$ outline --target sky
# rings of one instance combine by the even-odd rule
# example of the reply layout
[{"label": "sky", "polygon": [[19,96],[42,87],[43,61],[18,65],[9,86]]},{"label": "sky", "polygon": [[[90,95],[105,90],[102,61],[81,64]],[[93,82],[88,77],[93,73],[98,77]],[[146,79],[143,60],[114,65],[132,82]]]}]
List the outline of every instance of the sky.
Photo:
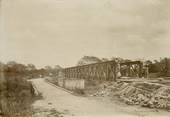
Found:
[{"label": "sky", "polygon": [[149,59],[157,59],[161,57],[170,57],[170,0],[1,0],[0,13],[0,61],[5,62],[13,60],[23,63],[32,63],[39,67],[47,65],[60,65],[64,67],[73,66],[77,63],[80,58],[86,55],[95,56],[102,58],[118,57],[134,59],[140,58]]}]

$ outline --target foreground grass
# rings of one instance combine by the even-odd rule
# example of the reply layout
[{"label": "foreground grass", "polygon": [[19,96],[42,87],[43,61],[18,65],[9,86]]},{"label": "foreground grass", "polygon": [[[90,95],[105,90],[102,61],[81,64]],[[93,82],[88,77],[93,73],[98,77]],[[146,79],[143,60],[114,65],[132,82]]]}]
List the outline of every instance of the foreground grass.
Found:
[{"label": "foreground grass", "polygon": [[[0,85],[0,105],[1,115],[5,117],[30,117],[32,113],[31,108],[31,104],[33,101],[34,94],[34,90],[30,82],[29,82],[25,79],[19,75],[14,73],[10,73],[10,74],[5,73],[3,76],[3,80]],[[2,76],[1,74],[1,78],[2,80]]]}]

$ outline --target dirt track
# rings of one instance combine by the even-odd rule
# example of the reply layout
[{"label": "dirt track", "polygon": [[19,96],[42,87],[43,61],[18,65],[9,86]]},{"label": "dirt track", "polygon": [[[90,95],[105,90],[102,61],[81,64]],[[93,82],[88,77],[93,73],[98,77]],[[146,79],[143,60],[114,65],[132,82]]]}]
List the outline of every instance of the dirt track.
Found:
[{"label": "dirt track", "polygon": [[156,110],[143,108],[134,106],[130,106],[114,101],[110,102],[109,100],[103,98],[85,97],[76,96],[69,93],[59,88],[53,86],[44,81],[44,79],[34,79],[36,80],[32,80],[32,81],[40,92],[42,93],[43,97],[43,99],[36,101],[33,105],[34,110],[38,113],[34,116],[39,117],[37,116],[43,117],[47,117],[47,115],[50,117],[55,117],[56,112],[62,112],[59,114],[65,116],[63,117],[68,117],[72,116],[77,117],[123,117],[169,117],[170,113],[168,112],[161,111],[157,112]]}]

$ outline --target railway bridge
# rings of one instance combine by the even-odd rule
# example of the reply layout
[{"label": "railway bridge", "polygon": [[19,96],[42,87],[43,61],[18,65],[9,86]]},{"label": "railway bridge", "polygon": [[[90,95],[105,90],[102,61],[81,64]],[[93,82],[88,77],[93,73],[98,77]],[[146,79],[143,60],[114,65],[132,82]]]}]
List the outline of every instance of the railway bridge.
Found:
[{"label": "railway bridge", "polygon": [[66,67],[63,71],[65,78],[71,78],[84,79],[101,80],[112,80],[116,81],[117,78],[121,76],[130,77],[142,77],[143,75],[143,63],[140,61],[135,61],[125,62],[119,63],[115,61],[106,61],[108,62],[104,62],[89,64],[80,66],[76,66],[67,68]]}]

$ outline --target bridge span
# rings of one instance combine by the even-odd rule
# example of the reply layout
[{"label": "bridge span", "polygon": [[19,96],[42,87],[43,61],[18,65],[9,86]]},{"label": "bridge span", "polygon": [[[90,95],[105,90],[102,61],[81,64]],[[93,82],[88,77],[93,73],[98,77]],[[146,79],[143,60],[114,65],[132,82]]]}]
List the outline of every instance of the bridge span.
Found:
[{"label": "bridge span", "polygon": [[117,78],[121,76],[130,77],[143,77],[143,63],[140,61],[135,61],[125,62],[119,63],[115,61],[106,61],[108,62],[104,62],[89,64],[80,66],[76,66],[67,68],[66,67],[63,71],[65,78],[71,78],[84,79],[101,80],[112,80],[116,81]]}]

